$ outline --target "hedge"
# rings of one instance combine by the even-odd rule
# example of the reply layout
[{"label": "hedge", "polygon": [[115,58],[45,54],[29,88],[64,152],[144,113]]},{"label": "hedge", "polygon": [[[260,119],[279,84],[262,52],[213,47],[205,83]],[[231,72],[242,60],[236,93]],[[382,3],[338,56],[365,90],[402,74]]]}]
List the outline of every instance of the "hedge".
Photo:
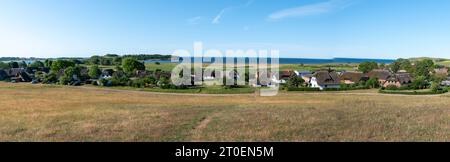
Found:
[{"label": "hedge", "polygon": [[[322,91],[343,91],[356,90],[367,89],[371,89],[368,87],[347,87],[343,88],[326,88]],[[285,89],[288,91],[321,91],[320,88],[303,87],[297,87],[299,88],[291,87],[286,87]]]},{"label": "hedge", "polygon": [[286,90],[289,91],[320,91],[320,88],[303,87],[298,87],[296,88],[292,87],[287,87]]},{"label": "hedge", "polygon": [[426,95],[441,94],[446,93],[449,91],[444,89],[445,90],[431,91],[432,90],[428,91],[415,91],[411,92],[401,91],[389,91],[381,90],[380,88],[379,93],[388,94],[395,94],[412,95]]}]

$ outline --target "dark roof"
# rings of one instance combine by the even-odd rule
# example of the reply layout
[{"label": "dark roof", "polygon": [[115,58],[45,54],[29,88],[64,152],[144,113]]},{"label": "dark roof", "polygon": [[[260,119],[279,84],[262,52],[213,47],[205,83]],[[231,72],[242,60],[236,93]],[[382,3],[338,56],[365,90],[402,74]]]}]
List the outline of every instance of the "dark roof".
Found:
[{"label": "dark roof", "polygon": [[331,85],[340,84],[340,80],[337,73],[334,71],[317,71],[314,75],[316,78],[317,83],[320,85]]},{"label": "dark roof", "polygon": [[353,82],[358,82],[362,80],[364,76],[364,74],[360,72],[344,72],[340,75],[339,79],[340,77],[340,80],[349,80]]},{"label": "dark roof", "polygon": [[25,69],[21,68],[12,68],[7,71],[8,75],[12,77],[16,76],[20,73],[25,71]]},{"label": "dark roof", "polygon": [[286,71],[282,71],[280,74],[280,78],[288,78],[296,74],[295,73],[295,72],[291,70],[284,70]]},{"label": "dark roof", "polygon": [[392,75],[386,80],[390,81],[394,81],[397,82],[397,81],[401,83],[401,84],[405,84],[413,82],[412,81],[411,75],[408,73],[399,73]]},{"label": "dark roof", "polygon": [[387,70],[373,70],[371,71],[366,75],[370,78],[376,78],[385,80],[389,78],[391,75],[391,73]]}]

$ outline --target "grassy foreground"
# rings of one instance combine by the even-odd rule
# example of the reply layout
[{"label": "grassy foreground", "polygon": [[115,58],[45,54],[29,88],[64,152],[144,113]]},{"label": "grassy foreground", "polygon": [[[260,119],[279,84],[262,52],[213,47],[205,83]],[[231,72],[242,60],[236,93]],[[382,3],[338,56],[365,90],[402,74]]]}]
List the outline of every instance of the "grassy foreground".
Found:
[{"label": "grassy foreground", "polygon": [[419,96],[385,95],[369,91],[346,93],[282,93],[275,97],[258,97],[253,94],[233,95],[207,95],[157,94],[146,92],[121,91],[105,89],[5,83],[0,82],[0,141],[450,141],[450,98],[449,94],[434,96]]}]

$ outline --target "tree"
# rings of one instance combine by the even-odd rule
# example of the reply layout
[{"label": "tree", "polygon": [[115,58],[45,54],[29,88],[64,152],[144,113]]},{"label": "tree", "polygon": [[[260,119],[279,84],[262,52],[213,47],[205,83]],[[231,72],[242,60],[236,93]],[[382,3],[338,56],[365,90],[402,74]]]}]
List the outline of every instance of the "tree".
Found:
[{"label": "tree", "polygon": [[385,63],[381,63],[379,66],[380,69],[385,69],[386,68],[386,64]]},{"label": "tree", "polygon": [[57,72],[62,69],[65,69],[69,67],[74,67],[75,65],[75,63],[71,61],[65,60],[59,60],[55,61],[52,63],[51,70],[55,72]]},{"label": "tree", "polygon": [[375,62],[362,62],[364,63],[360,63],[358,67],[359,71],[364,72],[362,73],[367,73],[373,70],[378,68],[378,64]]},{"label": "tree", "polygon": [[35,61],[29,65],[29,67],[36,68],[40,68],[45,66],[43,62],[39,61]]},{"label": "tree", "polygon": [[88,74],[90,78],[95,78],[95,79],[99,78],[101,74],[101,70],[99,69],[98,65],[94,65],[90,67],[89,66]]},{"label": "tree", "polygon": [[144,63],[141,62],[135,59],[131,58],[126,58],[122,60],[122,65],[124,72],[125,72],[129,74],[130,74],[137,70],[145,70],[145,66]]},{"label": "tree", "polygon": [[415,78],[411,85],[413,87],[411,88],[418,89],[424,89],[429,86],[429,83],[427,82],[425,77],[423,76],[419,76]]},{"label": "tree", "polygon": [[43,83],[46,84],[50,84],[55,83],[59,80],[58,79],[55,73],[53,72],[48,73],[50,74],[45,74],[43,79]]},{"label": "tree", "polygon": [[19,65],[20,68],[27,68],[28,66],[26,62],[24,61],[22,61]]},{"label": "tree", "polygon": [[44,62],[44,66],[47,67],[51,67],[53,62],[52,60],[46,59]]},{"label": "tree", "polygon": [[9,62],[9,67],[12,68],[19,68],[19,64],[16,62]]},{"label": "tree", "polygon": [[380,85],[377,78],[371,78],[365,82],[365,86],[367,87],[374,88],[379,88],[380,86]]},{"label": "tree", "polygon": [[429,59],[424,59],[424,60],[416,62],[415,72],[415,76],[424,76],[426,80],[429,79],[430,79],[430,75],[432,72],[434,68],[434,64],[433,60]]},{"label": "tree", "polygon": [[113,86],[126,86],[128,83],[129,79],[125,74],[123,71],[116,71],[112,76],[112,78],[110,79]]},{"label": "tree", "polygon": [[286,84],[288,88],[289,87],[292,88],[296,88],[302,85],[302,84],[306,81],[301,78],[296,76],[291,76],[288,80]]},{"label": "tree", "polygon": [[393,62],[391,65],[390,63],[390,68],[393,73],[396,73],[401,70],[401,65],[402,63],[398,61]]},{"label": "tree", "polygon": [[100,56],[92,56],[89,60],[88,62],[93,65],[97,65],[100,64]]},{"label": "tree", "polygon": [[11,67],[9,65],[5,63],[0,61],[0,69],[7,69]]},{"label": "tree", "polygon": [[436,92],[435,93],[441,90],[442,90],[442,88],[439,83],[435,82],[432,82],[431,87],[432,92]]}]

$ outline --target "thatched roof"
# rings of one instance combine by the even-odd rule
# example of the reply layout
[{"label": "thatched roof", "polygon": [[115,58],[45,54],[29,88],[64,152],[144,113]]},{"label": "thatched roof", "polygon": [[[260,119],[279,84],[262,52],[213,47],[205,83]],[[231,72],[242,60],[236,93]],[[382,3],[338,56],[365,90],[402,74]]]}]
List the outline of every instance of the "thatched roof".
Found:
[{"label": "thatched roof", "polygon": [[337,73],[334,71],[318,71],[314,73],[314,75],[316,78],[318,84],[321,85],[331,85],[340,84],[340,80]]},{"label": "thatched roof", "polygon": [[399,82],[402,84],[407,84],[412,82],[412,78],[410,74],[408,73],[398,73],[393,75],[392,75],[386,80],[390,81]]},{"label": "thatched roof", "polygon": [[391,76],[391,72],[387,70],[373,70],[371,71],[366,75],[370,78],[376,78],[384,80],[386,80]]},{"label": "thatched roof", "polygon": [[339,76],[340,80],[349,80],[356,83],[357,82],[361,81],[362,79],[363,81],[364,74],[360,72],[344,72]]}]

